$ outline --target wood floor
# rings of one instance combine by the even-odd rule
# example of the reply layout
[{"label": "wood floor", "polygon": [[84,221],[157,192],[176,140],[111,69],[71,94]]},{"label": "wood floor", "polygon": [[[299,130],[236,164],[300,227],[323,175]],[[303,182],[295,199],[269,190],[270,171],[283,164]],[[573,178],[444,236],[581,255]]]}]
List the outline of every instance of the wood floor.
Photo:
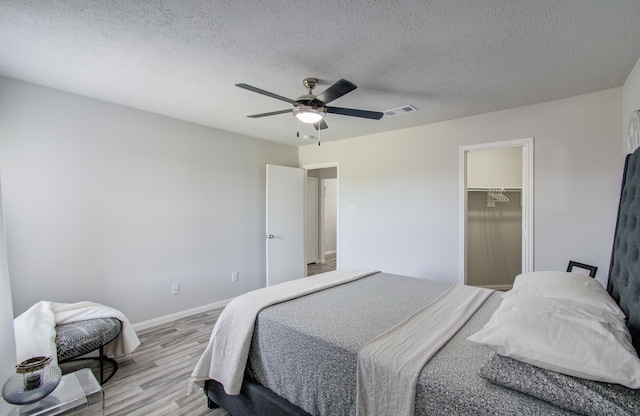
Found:
[{"label": "wood floor", "polygon": [[330,271],[336,270],[336,255],[334,252],[333,254],[329,254],[325,256],[325,263],[313,263],[307,265],[307,276],[310,276]]},{"label": "wood floor", "polygon": [[[189,378],[208,342],[214,325],[223,308],[219,308],[138,332],[141,344],[132,354],[118,359],[119,368],[114,377],[103,386],[105,397],[105,416],[198,416],[202,415],[215,416],[232,416],[222,409],[211,410],[207,408],[206,399],[201,389],[196,387],[191,395],[187,395]],[[326,256],[326,264],[309,265],[309,276],[336,269],[335,254]],[[71,372],[79,364],[68,363],[63,369]],[[98,378],[98,365],[93,365],[94,372]],[[91,362],[85,361],[80,366],[91,365]]]},{"label": "wood floor", "polygon": [[187,396],[188,383],[191,373],[207,344],[214,324],[222,310],[221,308],[177,320],[173,322],[137,332],[142,344],[130,355],[119,359],[119,368],[114,377],[103,386],[105,397],[105,416],[177,416],[186,415],[231,416],[222,409],[208,410],[206,399],[201,389],[196,387],[191,395]]}]

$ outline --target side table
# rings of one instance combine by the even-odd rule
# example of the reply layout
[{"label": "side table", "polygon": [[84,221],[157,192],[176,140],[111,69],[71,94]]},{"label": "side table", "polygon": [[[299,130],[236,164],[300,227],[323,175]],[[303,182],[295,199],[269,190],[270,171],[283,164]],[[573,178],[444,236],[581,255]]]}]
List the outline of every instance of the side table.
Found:
[{"label": "side table", "polygon": [[86,415],[104,415],[104,392],[90,369],[85,368],[62,376],[60,383],[52,393],[38,402],[32,404],[19,406],[10,404],[0,399],[0,416],[40,416],[71,415],[75,416]]}]

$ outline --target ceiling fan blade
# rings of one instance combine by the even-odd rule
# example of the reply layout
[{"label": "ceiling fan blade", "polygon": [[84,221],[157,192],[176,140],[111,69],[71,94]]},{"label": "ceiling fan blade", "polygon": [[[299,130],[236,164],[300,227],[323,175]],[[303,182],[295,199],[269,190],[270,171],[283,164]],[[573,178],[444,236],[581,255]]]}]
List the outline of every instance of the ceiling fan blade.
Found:
[{"label": "ceiling fan blade", "polygon": [[247,117],[252,118],[258,118],[275,115],[287,113],[291,113],[293,111],[290,109],[286,109],[288,110],[282,110],[265,113],[256,114],[247,116]]},{"label": "ceiling fan blade", "polygon": [[316,97],[312,102],[318,101],[323,104],[327,104],[331,102],[356,89],[358,87],[350,81],[344,79],[340,79],[330,87],[318,95]]},{"label": "ceiling fan blade", "polygon": [[330,113],[343,115],[363,118],[372,119],[378,120],[382,118],[383,114],[382,112],[371,111],[346,108],[336,107],[331,107],[327,106],[326,109],[327,113]]},{"label": "ceiling fan blade", "polygon": [[327,129],[328,127],[328,126],[324,120],[324,119],[314,124],[313,125],[315,129],[316,130],[320,130]]},{"label": "ceiling fan blade", "polygon": [[295,104],[295,101],[291,99],[272,93],[243,83],[238,83],[240,84],[235,84],[235,86],[251,91],[257,93],[273,98],[290,103],[291,104]]}]

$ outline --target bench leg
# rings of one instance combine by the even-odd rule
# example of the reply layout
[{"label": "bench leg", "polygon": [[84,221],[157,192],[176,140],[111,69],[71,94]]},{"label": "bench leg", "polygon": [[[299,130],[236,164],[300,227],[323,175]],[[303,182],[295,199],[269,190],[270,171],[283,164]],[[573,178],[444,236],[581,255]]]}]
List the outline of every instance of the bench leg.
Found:
[{"label": "bench leg", "polygon": [[[100,384],[102,385],[111,379],[115,374],[118,369],[118,364],[116,360],[109,357],[105,357],[104,352],[104,344],[99,349],[100,373]],[[111,374],[104,380],[104,361],[107,361],[111,363],[113,367]]]}]

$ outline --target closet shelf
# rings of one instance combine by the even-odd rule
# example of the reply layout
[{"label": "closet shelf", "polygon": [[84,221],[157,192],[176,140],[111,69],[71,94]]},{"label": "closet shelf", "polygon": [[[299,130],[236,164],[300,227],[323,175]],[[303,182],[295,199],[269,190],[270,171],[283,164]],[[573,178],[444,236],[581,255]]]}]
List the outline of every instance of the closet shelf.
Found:
[{"label": "closet shelf", "polygon": [[482,192],[486,192],[490,190],[499,189],[503,191],[504,192],[521,192],[523,188],[510,188],[490,187],[486,187],[478,188],[480,187],[476,187],[472,188],[467,188],[467,191]]}]

